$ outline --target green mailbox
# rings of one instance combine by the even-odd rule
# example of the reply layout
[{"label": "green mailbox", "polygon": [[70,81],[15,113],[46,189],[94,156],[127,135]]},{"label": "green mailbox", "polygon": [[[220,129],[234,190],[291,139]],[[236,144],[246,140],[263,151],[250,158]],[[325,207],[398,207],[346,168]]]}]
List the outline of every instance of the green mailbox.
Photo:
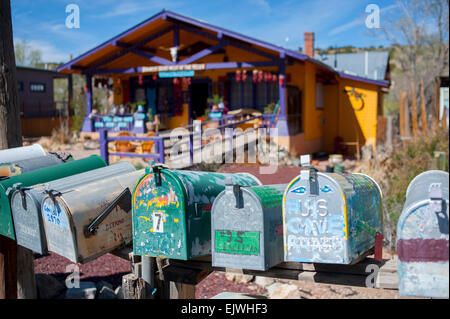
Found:
[{"label": "green mailbox", "polygon": [[10,177],[0,181],[0,234],[15,240],[15,236],[10,205],[10,198],[14,190],[20,190],[24,188],[58,179],[98,168],[103,167],[107,165],[105,161],[99,156],[94,155],[80,160],[72,161],[58,165],[36,170],[19,175]]},{"label": "green mailbox", "polygon": [[133,246],[134,254],[141,255],[154,256],[185,260],[200,256],[211,254],[211,210],[214,200],[219,193],[225,189],[225,179],[230,177],[233,182],[242,186],[252,186],[261,185],[260,181],[253,175],[246,173],[238,173],[234,174],[180,170],[171,170],[158,166],[154,166],[151,171],[146,169],[146,173],[137,183],[132,195]]}]

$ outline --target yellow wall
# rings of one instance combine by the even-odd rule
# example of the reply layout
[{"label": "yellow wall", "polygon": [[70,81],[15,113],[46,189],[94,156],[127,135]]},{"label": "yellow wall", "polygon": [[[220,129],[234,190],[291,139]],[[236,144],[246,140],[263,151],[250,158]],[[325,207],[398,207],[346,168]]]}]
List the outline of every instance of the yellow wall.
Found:
[{"label": "yellow wall", "polygon": [[334,150],[334,138],[339,135],[338,133],[339,125],[338,127],[339,111],[339,84],[329,84],[323,86],[324,121],[323,138],[323,150],[332,153]]}]

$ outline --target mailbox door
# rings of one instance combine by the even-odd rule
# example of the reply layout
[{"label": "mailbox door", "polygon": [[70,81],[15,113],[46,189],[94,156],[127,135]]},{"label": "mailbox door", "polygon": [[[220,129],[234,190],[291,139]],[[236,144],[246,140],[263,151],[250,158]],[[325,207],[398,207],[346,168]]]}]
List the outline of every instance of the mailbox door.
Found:
[{"label": "mailbox door", "polygon": [[285,252],[285,261],[330,263],[345,264],[349,263],[348,248],[348,235],[346,222],[347,208],[343,191],[338,183],[323,173],[317,173],[319,188],[318,195],[310,194],[310,181],[304,180],[299,176],[291,182],[284,193],[283,202],[283,225]]},{"label": "mailbox door", "polygon": [[58,165],[64,163],[63,160],[54,155],[47,155],[19,161],[16,161],[12,163],[6,163],[0,164],[0,176],[14,176],[22,174],[28,172],[43,168]]},{"label": "mailbox door", "polygon": [[399,294],[403,296],[416,296],[440,298],[449,298],[449,203],[448,198],[442,201],[442,208],[440,212],[432,211],[429,200],[420,201],[411,206],[407,207],[400,217],[397,228],[398,275],[399,277]]},{"label": "mailbox door", "polygon": [[163,256],[169,258],[188,260],[186,225],[187,222],[185,214],[186,204],[186,192],[181,182],[175,174],[168,170],[161,171],[161,186],[156,185],[153,173],[147,174],[139,180],[133,192],[132,202],[133,216],[133,250],[136,255]]},{"label": "mailbox door", "polygon": [[236,208],[236,200],[232,187],[228,187],[214,200],[212,215],[212,231],[211,235],[213,244],[212,261],[213,266],[257,270],[265,270],[264,251],[264,214],[263,207],[259,198],[255,194],[242,187],[242,200],[243,204],[242,208]]},{"label": "mailbox door", "polygon": [[42,219],[40,211],[41,207],[41,203],[36,198],[30,191],[25,191],[24,196],[19,192],[14,193],[11,198],[11,207],[13,218],[17,244],[29,249],[40,254],[44,254],[47,253],[47,245],[45,235],[43,231]]}]

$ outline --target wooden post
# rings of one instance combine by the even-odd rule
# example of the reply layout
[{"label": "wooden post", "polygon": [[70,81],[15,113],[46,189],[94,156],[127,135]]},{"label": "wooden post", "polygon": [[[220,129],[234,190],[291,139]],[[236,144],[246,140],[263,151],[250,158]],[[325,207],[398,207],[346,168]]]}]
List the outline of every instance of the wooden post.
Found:
[{"label": "wooden post", "polygon": [[399,105],[399,131],[400,137],[404,137],[405,135],[405,109],[404,105],[406,100],[406,94],[405,92],[401,92],[400,96]]},{"label": "wooden post", "polygon": [[130,274],[124,275],[122,278],[122,288],[123,298],[126,299],[145,299],[146,295],[146,285],[144,279],[139,277],[132,273]]},{"label": "wooden post", "polygon": [[411,81],[411,85],[412,103],[412,120],[413,134],[414,136],[418,136],[418,130],[417,111],[416,102],[415,89],[415,85],[414,80],[412,83]]},{"label": "wooden post", "polygon": [[447,128],[447,110],[444,106],[443,112],[442,123],[442,127],[446,132]]},{"label": "wooden post", "polygon": [[422,79],[421,81],[421,88],[420,92],[421,104],[421,113],[422,131],[424,133],[428,132],[427,123],[427,116],[426,111],[425,102],[424,85]]},{"label": "wooden post", "polygon": [[440,79],[441,78],[437,77],[435,83],[435,90],[434,94],[435,102],[435,110],[433,113],[433,126],[437,127],[438,125],[439,127],[439,123],[440,103]]},{"label": "wooden post", "polygon": [[[22,136],[20,120],[20,108],[18,104],[17,81],[16,68],[12,35],[11,12],[10,1],[0,1],[0,109],[0,149],[10,148],[22,146]],[[18,297],[21,298],[36,298],[36,289],[34,277],[34,271],[33,256],[30,250],[18,248],[16,242],[4,236],[0,236],[0,298],[14,299]]]}]

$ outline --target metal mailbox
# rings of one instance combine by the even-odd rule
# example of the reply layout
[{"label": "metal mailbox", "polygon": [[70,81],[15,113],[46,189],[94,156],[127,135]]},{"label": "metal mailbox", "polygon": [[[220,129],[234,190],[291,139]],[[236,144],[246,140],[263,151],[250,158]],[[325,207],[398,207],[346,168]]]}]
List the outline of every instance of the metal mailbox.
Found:
[{"label": "metal mailbox", "polygon": [[89,156],[90,157],[61,164],[36,170],[8,178],[0,181],[0,234],[15,240],[15,235],[10,205],[10,198],[14,190],[23,189],[34,185],[48,182],[57,179],[80,173],[102,167],[106,166],[106,162],[101,157],[96,155]]},{"label": "metal mailbox", "polygon": [[399,294],[403,296],[417,296],[441,298],[449,298],[449,175],[446,171],[432,170],[420,174],[413,179],[409,185],[406,194],[406,200],[397,225],[397,246],[398,260]]},{"label": "metal mailbox", "polygon": [[5,163],[22,160],[29,159],[36,157],[45,156],[46,154],[45,150],[43,149],[41,145],[37,144],[32,144],[34,145],[12,148],[8,149],[0,150],[0,163]]},{"label": "metal mailbox", "polygon": [[48,183],[35,185],[29,189],[15,191],[11,197],[11,208],[16,236],[17,244],[32,250],[37,253],[44,254],[48,252],[45,233],[42,221],[41,208],[42,200],[47,194],[54,195],[59,193],[67,189],[87,184],[100,179],[111,177],[135,171],[134,166],[128,162],[119,162],[119,163],[52,181]]},{"label": "metal mailbox", "polygon": [[227,183],[225,190],[220,193],[214,201],[211,213],[211,234],[213,246],[212,253],[212,265],[218,267],[238,268],[264,271],[284,261],[283,260],[282,203],[284,192],[287,186],[283,184],[275,185],[244,187]]},{"label": "metal mailbox", "polygon": [[363,174],[319,173],[309,163],[309,155],[306,159],[302,156],[302,164],[303,168],[300,175],[293,179],[285,191],[283,201],[284,261],[324,263],[349,264],[355,263],[368,254],[375,244],[377,233],[382,234],[382,193],[376,182],[368,176]]},{"label": "metal mailbox", "polygon": [[18,175],[38,169],[58,165],[65,162],[55,154],[48,154],[50,155],[41,156],[23,160],[17,161],[13,161],[4,163],[0,163],[0,179],[4,178]]},{"label": "metal mailbox", "polygon": [[48,250],[64,257],[76,263],[86,263],[115,249],[130,243],[132,239],[131,200],[131,191],[140,177],[144,174],[142,170],[103,179],[86,185],[73,188],[68,188],[57,195],[47,196],[43,199],[41,210],[47,240]]},{"label": "metal mailbox", "polygon": [[249,173],[239,173],[235,174],[166,169],[159,166],[153,166],[151,173],[148,169],[145,175],[138,182],[133,192],[132,202],[133,210],[133,251],[137,255],[160,256],[175,259],[186,260],[211,253],[211,218],[210,213],[214,200],[221,191],[225,189],[225,178],[230,177],[234,183],[244,186],[250,186],[261,185],[258,179]]}]

